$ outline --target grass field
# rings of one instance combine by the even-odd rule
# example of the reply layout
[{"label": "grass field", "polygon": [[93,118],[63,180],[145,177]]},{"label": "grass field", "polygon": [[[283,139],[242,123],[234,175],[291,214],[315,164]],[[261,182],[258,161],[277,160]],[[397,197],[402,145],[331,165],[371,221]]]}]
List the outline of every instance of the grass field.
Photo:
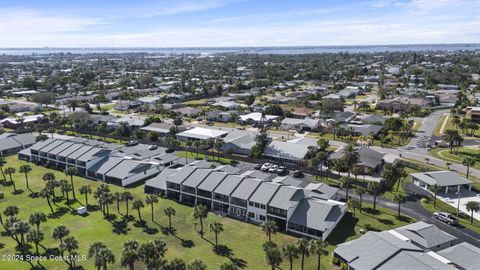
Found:
[{"label": "grass field", "polygon": [[469,147],[460,147],[458,151],[458,154],[450,153],[449,149],[447,148],[435,148],[430,151],[431,155],[440,159],[451,162],[461,164],[464,158],[471,158],[475,160],[476,162],[473,167],[477,169],[480,169],[480,150]]},{"label": "grass field", "polygon": [[[135,239],[141,242],[146,242],[153,239],[164,239],[168,245],[167,259],[180,258],[188,262],[198,257],[207,264],[209,269],[217,269],[220,264],[229,261],[236,261],[246,269],[269,269],[265,262],[262,246],[266,238],[260,227],[231,219],[209,214],[205,224],[218,220],[224,224],[225,231],[219,235],[219,243],[228,247],[229,252],[228,256],[217,255],[213,249],[214,234],[207,232],[204,240],[197,234],[195,222],[192,216],[192,208],[169,200],[160,199],[159,203],[155,206],[155,219],[151,222],[150,207],[143,208],[141,212],[143,218],[146,222],[146,226],[137,226],[135,221],[121,222],[126,210],[124,204],[120,204],[120,214],[117,213],[115,204],[110,206],[110,212],[117,216],[110,220],[105,219],[100,211],[90,211],[89,215],[84,217],[73,214],[75,209],[84,203],[84,197],[77,192],[78,202],[68,205],[63,201],[53,205],[57,215],[51,217],[39,227],[45,234],[45,239],[41,244],[47,248],[54,248],[58,247],[58,241],[51,238],[52,229],[56,226],[62,224],[68,227],[71,235],[76,237],[79,241],[79,255],[85,255],[89,244],[95,241],[103,241],[113,252],[115,256],[115,263],[108,269],[119,269],[122,243],[127,240]],[[329,242],[333,245],[358,237],[359,230],[369,226],[378,230],[384,230],[404,225],[413,221],[407,217],[397,219],[395,211],[378,208],[379,212],[373,214],[369,205],[364,204],[364,213],[357,213],[357,219],[353,219],[351,215],[347,215],[329,238]],[[2,212],[8,205],[17,205],[20,210],[18,217],[25,221],[32,212],[50,213],[46,200],[42,198],[30,198],[30,192],[26,188],[23,174],[17,173],[13,175],[18,189],[23,189],[23,193],[14,195],[12,186],[1,187],[6,197],[0,202],[0,208]],[[56,175],[57,179],[66,178],[63,173],[31,164],[32,170],[29,176],[31,189],[35,192],[40,190],[45,186],[41,176],[47,172],[52,172]],[[4,235],[0,235],[0,255],[16,254],[15,241]],[[165,229],[169,221],[162,211],[169,206],[175,207],[177,215],[173,217],[173,226],[176,234],[170,234]],[[13,262],[3,261],[0,265],[0,269],[31,269],[30,265],[25,262]],[[88,183],[94,191],[100,183],[75,176],[74,180],[76,189]],[[294,237],[283,234],[276,234],[272,239],[282,247],[285,243],[295,241]],[[66,269],[67,265],[62,262],[46,261],[41,264],[47,269]],[[7,167],[13,167],[17,169],[26,162],[17,160],[15,156],[7,157]],[[128,189],[136,199],[145,199],[142,186]],[[331,269],[331,254],[322,259],[322,269]],[[316,258],[310,256],[306,261],[305,269],[315,269]],[[87,260],[78,263],[86,269],[94,269],[93,261]],[[123,188],[110,185],[111,192],[123,191]],[[91,194],[89,200],[90,205],[97,204]],[[137,219],[137,212],[130,209],[130,214]],[[295,269],[299,268],[299,260],[295,260]],[[287,266],[285,262],[281,267],[285,270]],[[333,250],[335,246],[329,246],[329,251]],[[143,265],[139,265],[136,269],[142,269]],[[41,247],[40,252],[45,252]]]}]

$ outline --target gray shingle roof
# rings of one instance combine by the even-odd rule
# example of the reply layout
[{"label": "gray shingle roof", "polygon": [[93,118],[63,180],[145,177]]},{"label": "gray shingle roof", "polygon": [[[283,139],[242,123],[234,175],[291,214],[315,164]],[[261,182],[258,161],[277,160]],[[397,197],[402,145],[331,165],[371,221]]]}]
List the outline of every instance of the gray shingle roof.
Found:
[{"label": "gray shingle roof", "polygon": [[195,188],[211,173],[211,170],[207,169],[198,169],[188,177],[182,184],[182,185]]},{"label": "gray shingle roof", "polygon": [[263,182],[257,189],[254,193],[250,198],[249,201],[262,204],[267,205],[275,194],[280,186],[279,184],[271,182]]},{"label": "gray shingle roof", "polygon": [[[378,165],[382,163],[382,159],[384,158],[385,154],[376,151],[370,148],[365,146],[362,146],[357,149],[359,154],[359,162],[356,164],[362,164],[366,165],[371,168],[374,168]],[[343,158],[344,154],[344,146],[330,156],[330,159],[339,159]]]},{"label": "gray shingle roof", "polygon": [[[34,134],[28,133],[26,133],[22,134],[16,134],[10,137],[19,143],[24,146],[27,145],[31,145],[35,143],[36,141],[36,137],[32,135]],[[1,142],[0,144],[1,146]]]},{"label": "gray shingle roof", "polygon": [[434,225],[420,221],[415,223],[411,224],[395,229],[399,233],[408,238],[422,247],[429,249],[436,246],[451,242],[457,239],[457,238],[441,230]]},{"label": "gray shingle roof", "polygon": [[173,183],[180,184],[184,181],[197,169],[196,167],[188,166],[183,166],[178,172],[178,173],[169,177],[167,177],[167,181]]},{"label": "gray shingle roof", "polygon": [[76,159],[87,152],[93,148],[92,146],[84,145],[83,146],[79,148],[75,151],[68,155],[67,158],[74,159]]},{"label": "gray shingle roof", "polygon": [[300,200],[304,198],[304,194],[303,189],[291,186],[281,186],[275,194],[268,204],[268,206],[269,206],[285,210],[289,210],[289,209],[297,204]]},{"label": "gray shingle roof", "polygon": [[55,141],[55,139],[47,139],[47,140],[40,142],[39,142],[35,144],[30,147],[31,150],[39,150],[51,143]]},{"label": "gray shingle roof", "polygon": [[58,153],[59,156],[66,157],[70,154],[76,151],[82,147],[83,145],[81,144],[73,143],[71,146]]},{"label": "gray shingle roof", "polygon": [[253,193],[262,182],[262,180],[258,179],[245,178],[238,186],[235,190],[231,195],[231,196],[239,199],[248,200]]},{"label": "gray shingle roof", "polygon": [[156,176],[154,178],[150,179],[145,182],[145,185],[164,190],[166,190],[166,178],[175,174],[179,172],[178,171],[174,169],[166,168]]},{"label": "gray shingle roof", "polygon": [[298,160],[302,160],[306,155],[308,151],[308,146],[306,145],[299,144],[288,142],[276,141],[272,141],[265,149],[263,154],[265,156],[282,159],[293,160],[293,161]]},{"label": "gray shingle roof", "polygon": [[152,167],[152,164],[139,162],[137,161],[132,160],[124,159],[112,170],[106,173],[106,176],[115,178],[120,179],[125,179],[132,176],[144,174],[148,170]]},{"label": "gray shingle roof", "polygon": [[233,192],[243,179],[245,177],[242,177],[238,175],[228,175],[217,187],[214,191],[215,193],[228,196]]},{"label": "gray shingle roof", "polygon": [[340,204],[317,199],[302,199],[290,218],[289,222],[293,223],[321,231],[332,230],[338,221],[341,216],[343,216],[346,210],[346,206]]},{"label": "gray shingle roof", "polygon": [[66,141],[68,142],[65,142],[60,145],[49,151],[49,154],[53,154],[56,155],[69,147],[73,144],[73,143]]},{"label": "gray shingle roof", "polygon": [[430,185],[434,185],[436,184],[441,187],[450,186],[469,184],[472,184],[473,182],[461,176],[454,172],[450,171],[435,171],[433,172],[412,173],[411,176],[416,178]]},{"label": "gray shingle roof", "polygon": [[60,140],[56,140],[52,142],[44,147],[39,151],[43,152],[47,152],[47,153],[51,151],[53,149],[57,147],[66,141]]},{"label": "gray shingle roof", "polygon": [[453,266],[444,263],[432,256],[428,253],[417,252],[413,251],[405,251],[397,254],[391,258],[385,263],[379,267],[374,269],[379,270],[400,270],[404,269],[419,270],[459,270]]},{"label": "gray shingle roof", "polygon": [[227,174],[223,172],[213,172],[196,188],[199,189],[200,189],[212,192],[219,184],[228,174]]},{"label": "gray shingle roof", "polygon": [[449,260],[459,266],[463,269],[468,270],[478,270],[480,265],[480,249],[468,243],[464,242],[448,248],[437,252],[439,255]]}]

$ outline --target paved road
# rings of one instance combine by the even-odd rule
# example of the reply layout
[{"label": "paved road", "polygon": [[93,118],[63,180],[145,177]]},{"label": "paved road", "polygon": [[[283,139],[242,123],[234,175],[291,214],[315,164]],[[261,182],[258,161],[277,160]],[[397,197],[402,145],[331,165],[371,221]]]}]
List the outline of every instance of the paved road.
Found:
[{"label": "paved road", "polygon": [[[408,194],[407,200],[401,207],[401,212],[414,218],[419,221],[423,221],[427,223],[435,225],[444,231],[458,238],[460,242],[467,242],[480,248],[480,234],[477,233],[467,228],[459,226],[456,227],[450,226],[442,222],[432,218],[432,214],[428,211],[424,209],[420,202],[421,196],[427,195],[424,190],[420,189],[412,184],[407,184],[404,188]],[[391,201],[383,197],[377,196],[377,205],[379,206],[397,211],[398,204]],[[373,203],[373,196],[366,193],[363,197],[363,201]],[[350,192],[348,196],[358,199],[358,196]],[[342,190],[339,193],[344,196],[346,191]]]}]

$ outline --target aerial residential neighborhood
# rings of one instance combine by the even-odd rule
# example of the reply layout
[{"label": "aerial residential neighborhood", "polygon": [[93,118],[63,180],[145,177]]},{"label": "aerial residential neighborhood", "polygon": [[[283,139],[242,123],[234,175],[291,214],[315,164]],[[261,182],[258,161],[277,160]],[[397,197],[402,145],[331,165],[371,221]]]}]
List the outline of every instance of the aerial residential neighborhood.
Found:
[{"label": "aerial residential neighborhood", "polygon": [[55,269],[242,270],[480,270],[480,37],[478,33],[479,0],[440,1],[420,0],[371,1],[234,1],[228,0],[190,1],[37,1],[0,1],[0,162],[0,269]]}]

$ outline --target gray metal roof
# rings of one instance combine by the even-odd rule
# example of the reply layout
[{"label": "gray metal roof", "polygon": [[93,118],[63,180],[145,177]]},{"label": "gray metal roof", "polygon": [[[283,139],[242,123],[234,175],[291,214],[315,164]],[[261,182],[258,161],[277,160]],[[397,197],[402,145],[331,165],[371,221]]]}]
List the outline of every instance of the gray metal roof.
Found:
[{"label": "gray metal roof", "polygon": [[[22,134],[16,134],[10,137],[19,143],[24,146],[27,145],[31,145],[35,143],[36,141],[36,137],[31,133],[26,133]],[[1,146],[1,142],[0,144]]]},{"label": "gray metal roof", "polygon": [[265,156],[281,159],[293,160],[294,161],[298,160],[302,160],[306,155],[308,151],[308,146],[306,145],[289,142],[273,141],[265,148],[264,155]]},{"label": "gray metal roof", "polygon": [[403,269],[420,270],[459,270],[451,265],[445,264],[445,263],[430,255],[430,253],[425,253],[413,251],[404,251],[397,254],[386,262],[377,268],[374,269],[379,270],[399,270]]},{"label": "gray metal roof", "polygon": [[59,156],[65,157],[81,148],[83,146],[82,144],[74,143],[71,146],[58,153]]},{"label": "gray metal roof", "polygon": [[374,269],[384,263],[394,255],[402,250],[417,251],[421,253],[422,249],[409,242],[403,240],[387,231],[381,232],[374,232],[370,231],[357,239],[338,245],[334,252],[342,258],[347,261],[348,264],[355,269],[363,270]]},{"label": "gray metal roof", "polygon": [[41,152],[45,152],[49,153],[52,150],[60,145],[66,141],[60,140],[56,140],[54,141],[41,149],[40,150]]},{"label": "gray metal roof", "polygon": [[415,223],[411,224],[395,229],[399,233],[408,238],[422,247],[429,249],[436,246],[451,242],[457,239],[457,238],[441,230],[434,225],[420,221]]},{"label": "gray metal roof", "polygon": [[10,137],[6,137],[8,138],[4,138],[0,139],[0,150],[6,150],[19,147],[22,147],[22,144],[21,144],[12,138]]},{"label": "gray metal roof", "polygon": [[215,193],[228,196],[233,192],[243,179],[244,177],[237,175],[228,175],[217,187],[214,191]]},{"label": "gray metal roof", "polygon": [[439,255],[449,260],[463,269],[468,270],[478,270],[480,266],[480,249],[468,243],[464,242],[448,248],[437,252]]},{"label": "gray metal roof", "polygon": [[211,173],[211,170],[207,169],[198,169],[188,177],[182,184],[182,185],[195,188]]},{"label": "gray metal roof", "polygon": [[178,170],[178,173],[169,177],[167,177],[167,181],[172,183],[181,184],[197,169],[196,167],[188,166],[184,166]]},{"label": "gray metal roof", "polygon": [[76,159],[79,161],[87,162],[93,159],[106,156],[111,153],[112,150],[103,148],[95,147],[94,147]]},{"label": "gray metal roof", "polygon": [[73,159],[77,159],[80,156],[84,154],[93,148],[92,146],[85,145],[81,145],[83,146],[79,148],[67,156],[67,158]]},{"label": "gray metal roof", "polygon": [[262,180],[258,179],[245,178],[238,186],[235,190],[231,195],[231,197],[234,197],[239,199],[248,200],[253,193],[262,182]]},{"label": "gray metal roof", "polygon": [[321,231],[332,230],[341,217],[343,216],[346,210],[346,206],[340,204],[317,199],[303,199],[296,208],[289,220],[290,223],[293,223]]},{"label": "gray metal roof", "polygon": [[71,146],[73,143],[67,141],[65,142],[60,145],[49,151],[49,154],[52,154],[57,155],[57,154]]},{"label": "gray metal roof", "polygon": [[420,180],[430,185],[434,185],[436,184],[441,187],[461,185],[472,184],[473,182],[461,176],[454,172],[450,171],[435,171],[431,172],[412,173],[411,176]]},{"label": "gray metal roof", "polygon": [[47,140],[39,142],[35,144],[30,147],[31,150],[40,150],[42,148],[55,141],[55,139],[47,139]]},{"label": "gray metal roof", "polygon": [[98,174],[105,174],[119,164],[123,159],[115,157],[106,157],[105,159],[91,167],[89,170]]},{"label": "gray metal roof", "polygon": [[113,169],[107,172],[106,176],[115,178],[120,179],[125,179],[134,175],[141,174],[143,174],[153,166],[149,163],[145,163],[132,160],[124,159]]},{"label": "gray metal roof", "polygon": [[281,185],[276,183],[270,182],[263,182],[257,189],[254,193],[250,198],[249,201],[262,204],[267,205],[275,194],[278,189]]},{"label": "gray metal roof", "polygon": [[290,208],[295,206],[298,202],[304,198],[304,196],[303,189],[291,186],[281,186],[275,194],[268,204],[268,206],[269,206],[285,210],[289,210]]},{"label": "gray metal roof", "polygon": [[212,192],[222,181],[228,174],[227,174],[223,172],[212,172],[198,187],[197,185],[197,189],[200,189]]},{"label": "gray metal roof", "polygon": [[144,185],[149,186],[163,190],[166,190],[166,178],[175,174],[179,172],[178,171],[174,169],[166,168],[156,176],[153,178],[146,181]]},{"label": "gray metal roof", "polygon": [[[366,165],[371,168],[375,168],[377,165],[381,164],[385,154],[376,151],[368,147],[364,146],[357,148],[359,155],[359,160],[357,164],[362,164]],[[344,154],[344,147],[342,147],[330,156],[330,159],[339,159],[343,158]]]}]

